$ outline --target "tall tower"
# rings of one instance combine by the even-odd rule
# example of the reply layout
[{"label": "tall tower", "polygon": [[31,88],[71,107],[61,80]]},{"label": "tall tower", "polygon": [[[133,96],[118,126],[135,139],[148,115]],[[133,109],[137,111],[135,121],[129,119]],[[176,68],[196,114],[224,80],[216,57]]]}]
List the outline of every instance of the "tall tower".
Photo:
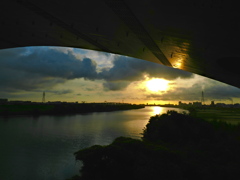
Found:
[{"label": "tall tower", "polygon": [[204,99],[204,92],[202,90],[202,93],[201,102],[203,106],[205,104]]},{"label": "tall tower", "polygon": [[42,103],[45,103],[45,92],[43,92]]}]

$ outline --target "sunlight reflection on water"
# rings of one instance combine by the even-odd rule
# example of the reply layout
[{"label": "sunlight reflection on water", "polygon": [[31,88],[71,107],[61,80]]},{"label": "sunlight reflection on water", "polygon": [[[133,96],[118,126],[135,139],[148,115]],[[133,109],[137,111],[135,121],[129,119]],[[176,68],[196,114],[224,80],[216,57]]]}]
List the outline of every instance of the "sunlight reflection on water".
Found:
[{"label": "sunlight reflection on water", "polygon": [[128,118],[128,120],[121,123],[125,124],[124,125],[124,129],[128,130],[127,131],[127,135],[125,136],[129,136],[133,138],[140,139],[141,139],[142,135],[140,134],[144,131],[143,130],[151,117],[154,116],[158,114],[162,114],[167,113],[168,110],[173,110],[181,113],[182,112],[184,111],[187,112],[187,110],[182,110],[184,109],[166,107],[154,106],[148,106],[143,109],[141,109],[133,111],[125,111],[124,113]]},{"label": "sunlight reflection on water", "polygon": [[154,106],[156,107],[153,107],[154,114],[161,114],[163,110],[163,108],[158,106]]},{"label": "sunlight reflection on water", "polygon": [[187,110],[176,108],[167,107],[153,106],[148,107],[152,110],[150,112],[149,110],[149,115],[152,116],[154,116],[158,114],[163,114],[168,112],[166,111],[172,111],[170,110],[176,111],[180,113],[185,112],[187,113],[189,111]]}]

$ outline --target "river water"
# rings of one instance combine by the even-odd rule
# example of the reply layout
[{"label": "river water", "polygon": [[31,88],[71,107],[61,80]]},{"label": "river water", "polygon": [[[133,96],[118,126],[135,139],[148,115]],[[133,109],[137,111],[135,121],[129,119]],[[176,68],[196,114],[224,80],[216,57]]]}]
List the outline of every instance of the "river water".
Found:
[{"label": "river water", "polygon": [[125,136],[140,139],[142,131],[151,116],[164,113],[168,110],[175,110],[179,112],[185,111],[177,108],[169,108],[153,106],[141,109],[133,110],[109,112],[91,113],[82,115],[60,116],[38,116],[40,117],[23,116],[7,117],[9,118],[0,117],[0,180],[63,180],[79,173],[81,162],[76,162],[73,153],[83,148],[89,147],[96,144],[101,145],[106,145],[111,143],[116,137]]}]

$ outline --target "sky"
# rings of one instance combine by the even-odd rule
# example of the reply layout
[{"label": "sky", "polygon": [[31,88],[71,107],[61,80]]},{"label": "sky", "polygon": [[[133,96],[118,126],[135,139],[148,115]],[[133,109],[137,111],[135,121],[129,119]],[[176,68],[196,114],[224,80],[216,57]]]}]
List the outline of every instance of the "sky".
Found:
[{"label": "sky", "polygon": [[0,98],[6,98],[9,100],[19,100],[41,102],[44,91],[45,93],[45,101],[88,102],[118,102],[142,104],[150,103],[163,104],[171,103],[176,104],[180,101],[187,103],[201,100],[202,90],[204,93],[204,99],[206,104],[210,104],[210,102],[231,104],[240,102],[240,89],[208,78],[177,69],[135,58],[97,51],[63,47],[45,47],[27,47],[7,49],[0,51]]}]

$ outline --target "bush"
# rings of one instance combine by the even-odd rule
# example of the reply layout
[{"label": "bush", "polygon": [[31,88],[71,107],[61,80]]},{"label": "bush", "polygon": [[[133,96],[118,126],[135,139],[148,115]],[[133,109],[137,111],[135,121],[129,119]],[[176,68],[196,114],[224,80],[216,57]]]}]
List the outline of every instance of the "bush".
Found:
[{"label": "bush", "polygon": [[186,114],[177,113],[176,111],[168,111],[166,114],[158,115],[151,117],[148,123],[143,131],[143,135],[142,139],[146,141],[150,141],[156,143],[166,143],[182,145],[187,145],[198,144],[204,142],[211,142],[216,140],[214,128],[211,124],[207,122],[190,116]]},{"label": "bush", "polygon": [[[172,152],[165,148],[158,145],[149,144],[144,142],[143,141],[125,137],[119,137],[113,141],[113,143],[107,146],[94,146],[79,151],[75,153],[76,159],[82,161],[84,165],[80,172],[82,173],[81,179],[87,180],[98,179],[110,180],[115,179],[120,180],[125,179],[140,180],[151,179],[155,179],[155,177],[160,177],[164,178],[168,177],[177,178],[179,170],[181,166],[177,164],[180,163],[180,156],[174,152]],[[175,173],[171,173],[174,167]]]}]

